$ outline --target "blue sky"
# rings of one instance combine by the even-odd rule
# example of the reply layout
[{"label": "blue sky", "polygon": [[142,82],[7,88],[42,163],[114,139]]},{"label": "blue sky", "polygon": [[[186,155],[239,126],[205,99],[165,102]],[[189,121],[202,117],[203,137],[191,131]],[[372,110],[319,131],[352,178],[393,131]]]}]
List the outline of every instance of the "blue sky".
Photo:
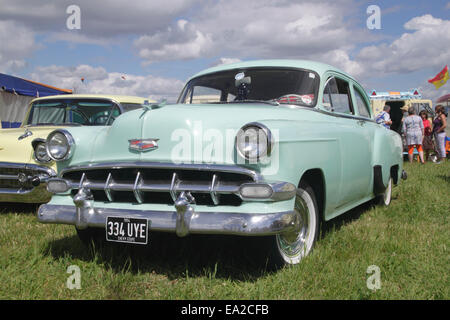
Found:
[{"label": "blue sky", "polygon": [[[233,0],[156,0],[150,1],[136,0],[131,3],[117,0],[89,1],[52,1],[0,0],[0,72],[9,73],[54,85],[79,91],[127,94],[164,98],[177,96],[185,80],[194,74],[213,65],[235,61],[265,58],[296,58],[322,61],[343,69],[360,80],[368,91],[373,89],[402,91],[419,87],[425,96],[434,99],[448,92],[450,83],[437,90],[425,81],[438,73],[450,61],[450,2],[445,0],[423,1],[368,1],[346,0],[326,1],[248,0],[244,2]],[[381,30],[369,30],[366,25],[367,16],[366,10],[369,5],[378,5],[381,10]],[[81,30],[68,30],[66,7],[75,3],[80,9]],[[126,81],[117,81],[124,74]],[[81,84],[81,77],[87,80]]]}]

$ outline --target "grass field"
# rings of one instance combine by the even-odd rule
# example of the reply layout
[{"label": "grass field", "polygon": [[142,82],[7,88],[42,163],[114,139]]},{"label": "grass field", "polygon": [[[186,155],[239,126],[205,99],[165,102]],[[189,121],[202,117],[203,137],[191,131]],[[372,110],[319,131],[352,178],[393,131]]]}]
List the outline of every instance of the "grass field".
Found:
[{"label": "grass field", "polygon": [[[257,238],[191,236],[181,239],[169,234],[152,235],[150,247],[106,246],[88,250],[78,239],[73,227],[60,225],[44,225],[37,222],[32,207],[2,206],[0,217],[0,299],[446,299],[450,299],[449,264],[450,229],[448,224],[450,209],[450,161],[444,164],[404,164],[409,179],[395,188],[391,205],[386,208],[365,204],[328,223],[323,225],[320,239],[312,253],[299,265],[272,272],[267,271],[259,255],[254,253],[261,247]],[[368,290],[366,283],[368,277],[367,268],[371,265],[379,266],[381,273],[381,289],[374,291]],[[65,286],[68,278],[67,267],[77,265],[81,271],[81,289],[70,290]]]}]

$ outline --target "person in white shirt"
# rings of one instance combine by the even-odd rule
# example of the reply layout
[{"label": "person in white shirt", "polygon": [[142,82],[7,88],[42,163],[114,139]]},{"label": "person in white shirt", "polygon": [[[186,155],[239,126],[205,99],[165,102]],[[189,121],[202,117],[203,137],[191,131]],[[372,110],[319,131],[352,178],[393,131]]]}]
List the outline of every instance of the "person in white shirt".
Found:
[{"label": "person in white shirt", "polygon": [[392,123],[389,112],[390,111],[390,107],[389,105],[385,105],[382,112],[379,113],[376,117],[376,122],[383,125],[385,128],[390,129],[390,127]]}]

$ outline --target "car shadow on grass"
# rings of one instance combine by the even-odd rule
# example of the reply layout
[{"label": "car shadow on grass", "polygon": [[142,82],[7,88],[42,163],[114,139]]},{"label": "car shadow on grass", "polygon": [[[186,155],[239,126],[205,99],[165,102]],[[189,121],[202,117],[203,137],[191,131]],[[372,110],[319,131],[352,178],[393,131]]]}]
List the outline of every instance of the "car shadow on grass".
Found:
[{"label": "car shadow on grass", "polygon": [[262,250],[262,241],[267,241],[267,238],[206,235],[190,235],[184,238],[179,238],[174,234],[153,232],[150,237],[148,245],[131,245],[119,243],[109,243],[102,241],[91,246],[85,246],[76,235],[54,240],[48,243],[43,250],[44,255],[52,256],[55,260],[64,259],[76,259],[105,266],[117,273],[130,272],[134,274],[141,273],[154,273],[167,276],[171,280],[188,277],[209,277],[252,282],[277,270],[268,266]]},{"label": "car shadow on grass", "polygon": [[450,176],[448,175],[438,175],[437,177],[447,183],[450,183]]},{"label": "car shadow on grass", "polygon": [[[182,239],[171,233],[150,232],[148,245],[131,245],[119,243],[109,243],[105,241],[101,241],[90,246],[85,246],[76,235],[54,240],[48,243],[44,249],[44,254],[52,256],[56,261],[62,258],[77,259],[103,265],[117,273],[130,272],[134,274],[141,273],[154,273],[167,276],[171,280],[188,277],[210,277],[252,282],[268,274],[278,271],[280,269],[269,265],[266,257],[270,239],[266,237],[249,237],[206,235],[190,235]],[[373,208],[373,202],[367,202],[329,221],[322,224],[320,238],[325,237],[328,233],[336,231],[345,225],[359,219],[361,215]]]},{"label": "car shadow on grass", "polygon": [[[373,201],[369,201],[358,206],[328,221],[323,222],[321,227],[321,231],[320,238],[324,238],[328,234],[331,232],[337,231],[346,225],[360,219],[361,216],[368,211],[374,208],[374,204]],[[395,200],[398,198],[393,196],[391,200]]]},{"label": "car shadow on grass", "polygon": [[4,202],[6,203],[0,203],[0,214],[14,213],[19,214],[32,214],[36,213],[39,206],[38,204],[15,203],[8,203]]}]

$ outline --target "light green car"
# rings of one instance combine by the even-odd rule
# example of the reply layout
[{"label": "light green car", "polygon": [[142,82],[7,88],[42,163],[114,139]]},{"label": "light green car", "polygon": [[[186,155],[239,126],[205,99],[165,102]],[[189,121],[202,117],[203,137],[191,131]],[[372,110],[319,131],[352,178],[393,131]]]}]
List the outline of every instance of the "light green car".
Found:
[{"label": "light green car", "polygon": [[320,222],[329,220],[373,198],[382,205],[389,205],[393,186],[406,177],[402,161],[402,141],[397,133],[386,129],[374,121],[368,98],[362,87],[349,75],[331,66],[315,62],[290,60],[261,60],[218,66],[201,72],[189,79],[175,105],[155,104],[123,114],[109,127],[71,128],[54,130],[47,138],[46,146],[48,155],[58,163],[58,178],[48,181],[48,190],[54,194],[50,202],[41,206],[37,213],[39,222],[75,225],[81,239],[87,241],[100,237],[109,241],[146,244],[151,232],[173,232],[182,237],[192,234],[222,234],[244,236],[271,236],[266,255],[274,265],[296,264],[310,252],[318,236]]}]

